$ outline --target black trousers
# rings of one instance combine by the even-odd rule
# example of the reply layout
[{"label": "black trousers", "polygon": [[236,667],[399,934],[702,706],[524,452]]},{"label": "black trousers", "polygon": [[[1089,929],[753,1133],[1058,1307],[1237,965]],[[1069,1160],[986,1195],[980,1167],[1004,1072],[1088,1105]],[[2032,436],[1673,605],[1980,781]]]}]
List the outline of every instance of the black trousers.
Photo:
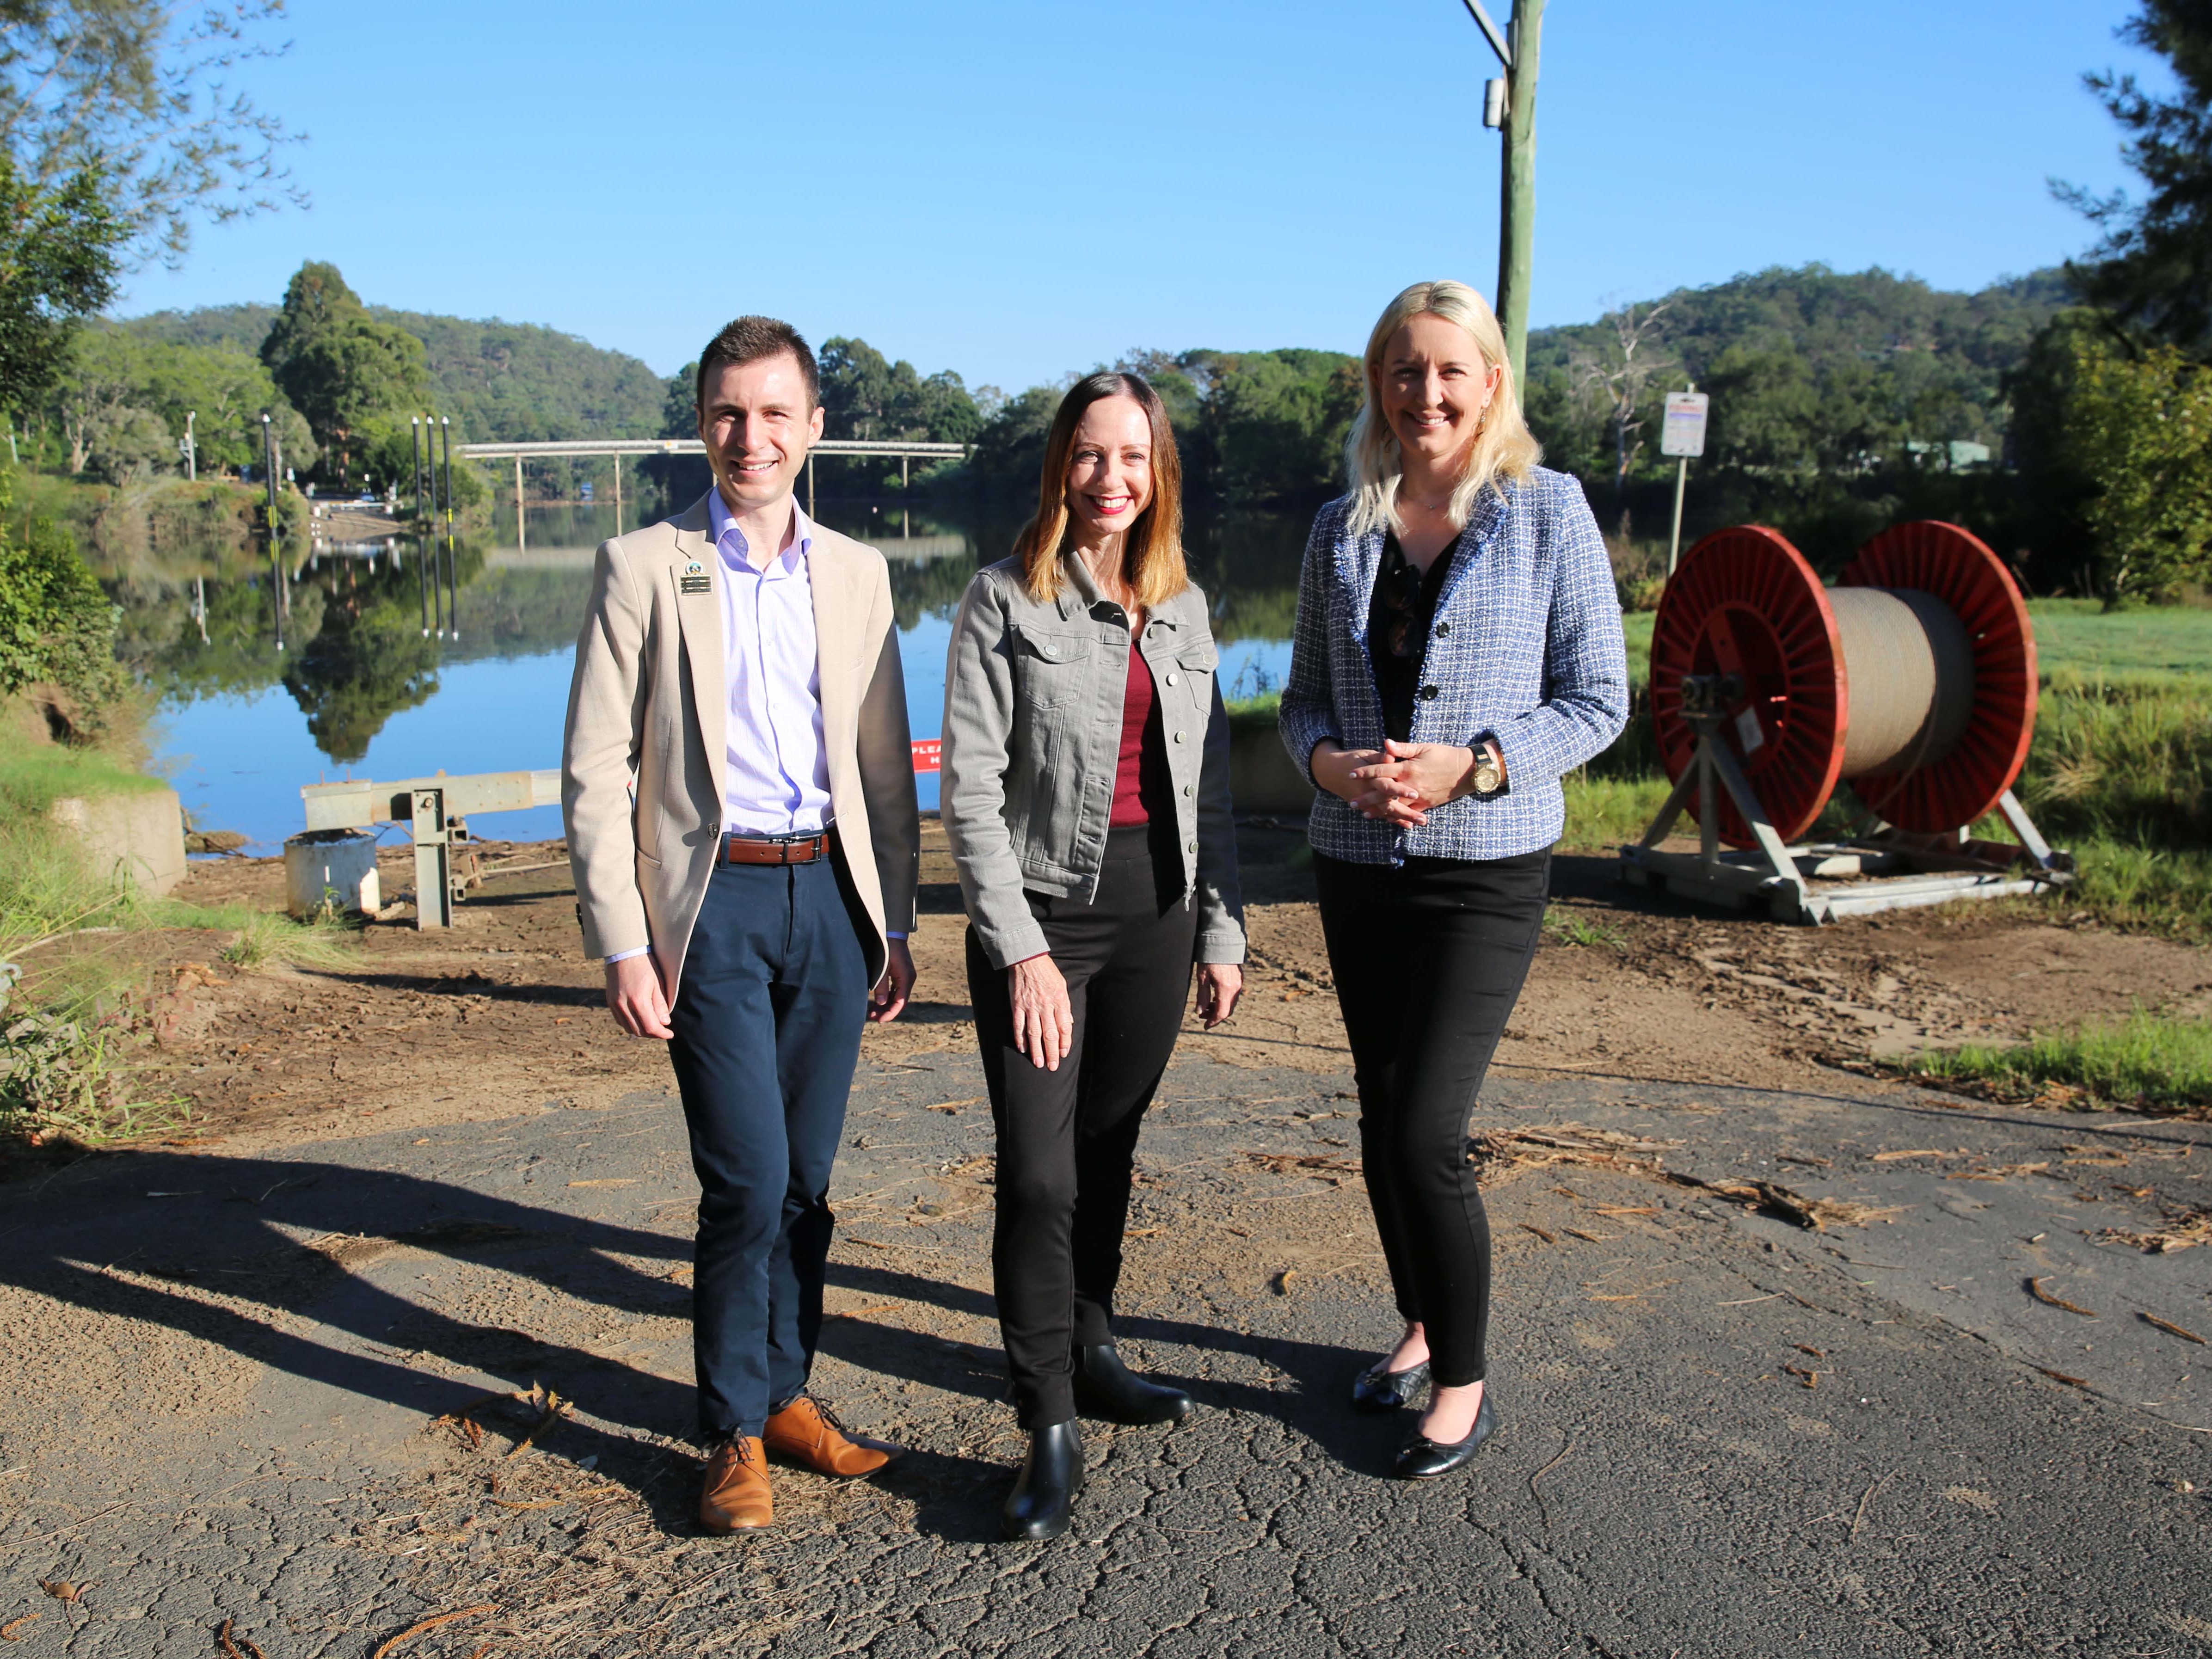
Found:
[{"label": "black trousers", "polygon": [[1467,1153],[1467,1124],[1492,1057],[1526,979],[1544,916],[1550,850],[1487,862],[1408,858],[1401,867],[1315,858],[1324,934],[1356,1069],[1364,1177],[1401,1316],[1424,1324],[1437,1383],[1462,1387],[1486,1377],[1492,1246],[1486,1214]]},{"label": "black trousers", "polygon": [[1192,977],[1196,915],[1181,898],[1179,861],[1174,892],[1163,895],[1144,828],[1111,830],[1096,901],[1029,895],[1055,963],[1066,980],[1073,1018],[1073,1047],[1056,1072],[1040,1069],[1016,1048],[1006,972],[992,965],[970,929],[966,950],[971,998],[997,1133],[994,1291],[1020,1425],[1030,1430],[1073,1420],[1072,1348],[1109,1342],[1112,1300],[1119,1273],[1138,1131],[1174,1048]]},{"label": "black trousers", "polygon": [[670,1044],[701,1188],[694,1275],[695,1357],[700,1430],[706,1439],[734,1433],[759,1437],[771,1412],[804,1390],[820,1333],[824,1274],[835,1220],[826,1199],[864,1025],[868,987],[860,928],[868,925],[842,874],[839,856],[789,866],[716,864],[688,950]]}]

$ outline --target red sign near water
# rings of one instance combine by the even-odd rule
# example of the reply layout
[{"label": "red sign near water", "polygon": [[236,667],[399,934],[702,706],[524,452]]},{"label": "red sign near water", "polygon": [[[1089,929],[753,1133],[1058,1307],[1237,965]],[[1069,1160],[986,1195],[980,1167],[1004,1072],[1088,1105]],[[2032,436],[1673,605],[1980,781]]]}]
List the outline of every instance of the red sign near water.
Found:
[{"label": "red sign near water", "polygon": [[916,774],[938,772],[940,769],[941,739],[923,739],[912,741],[913,767]]}]

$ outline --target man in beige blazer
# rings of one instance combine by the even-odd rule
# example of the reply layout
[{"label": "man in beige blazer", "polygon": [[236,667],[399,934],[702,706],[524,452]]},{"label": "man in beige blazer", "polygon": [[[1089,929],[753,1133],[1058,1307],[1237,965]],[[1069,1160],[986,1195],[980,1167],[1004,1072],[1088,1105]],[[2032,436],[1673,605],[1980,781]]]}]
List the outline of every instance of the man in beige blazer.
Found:
[{"label": "man in beige blazer", "polygon": [[695,391],[714,489],[681,515],[603,544],[577,651],[564,752],[563,801],[586,951],[605,959],[608,1006],[623,1030],[669,1042],[702,1188],[694,1273],[695,1352],[702,1436],[712,1449],[699,1508],[703,1525],[721,1533],[772,1522],[766,1450],[836,1475],[865,1474],[885,1462],[889,1449],[848,1439],[805,1390],[821,1323],[823,1281],[834,1220],[826,1197],[865,1018],[894,1019],[909,995],[920,823],[887,565],[877,551],[813,524],[797,507],[792,486],[823,424],[814,355],[787,324],[748,316],[725,327],[702,354]]}]

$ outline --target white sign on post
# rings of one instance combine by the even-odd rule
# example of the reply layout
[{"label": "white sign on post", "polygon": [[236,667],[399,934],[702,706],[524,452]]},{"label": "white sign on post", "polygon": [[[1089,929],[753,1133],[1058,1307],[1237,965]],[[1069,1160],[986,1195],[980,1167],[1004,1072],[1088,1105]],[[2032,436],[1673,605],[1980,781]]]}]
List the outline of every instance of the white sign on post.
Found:
[{"label": "white sign on post", "polygon": [[1705,444],[1710,398],[1707,394],[1692,392],[1670,392],[1666,398],[1660,452],[1666,457],[1701,458]]}]

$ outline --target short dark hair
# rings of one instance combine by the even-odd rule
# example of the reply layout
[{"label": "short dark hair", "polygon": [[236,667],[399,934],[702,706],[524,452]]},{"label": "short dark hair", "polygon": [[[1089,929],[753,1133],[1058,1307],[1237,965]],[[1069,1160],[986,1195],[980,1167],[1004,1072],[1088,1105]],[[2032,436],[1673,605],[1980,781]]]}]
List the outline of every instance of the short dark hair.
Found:
[{"label": "short dark hair", "polygon": [[723,367],[745,364],[784,353],[792,355],[799,364],[811,408],[820,404],[820,379],[816,358],[805,340],[793,327],[781,320],[760,315],[744,315],[728,323],[709,342],[700,359],[695,382],[695,406],[703,409],[704,388],[709,376]]}]

